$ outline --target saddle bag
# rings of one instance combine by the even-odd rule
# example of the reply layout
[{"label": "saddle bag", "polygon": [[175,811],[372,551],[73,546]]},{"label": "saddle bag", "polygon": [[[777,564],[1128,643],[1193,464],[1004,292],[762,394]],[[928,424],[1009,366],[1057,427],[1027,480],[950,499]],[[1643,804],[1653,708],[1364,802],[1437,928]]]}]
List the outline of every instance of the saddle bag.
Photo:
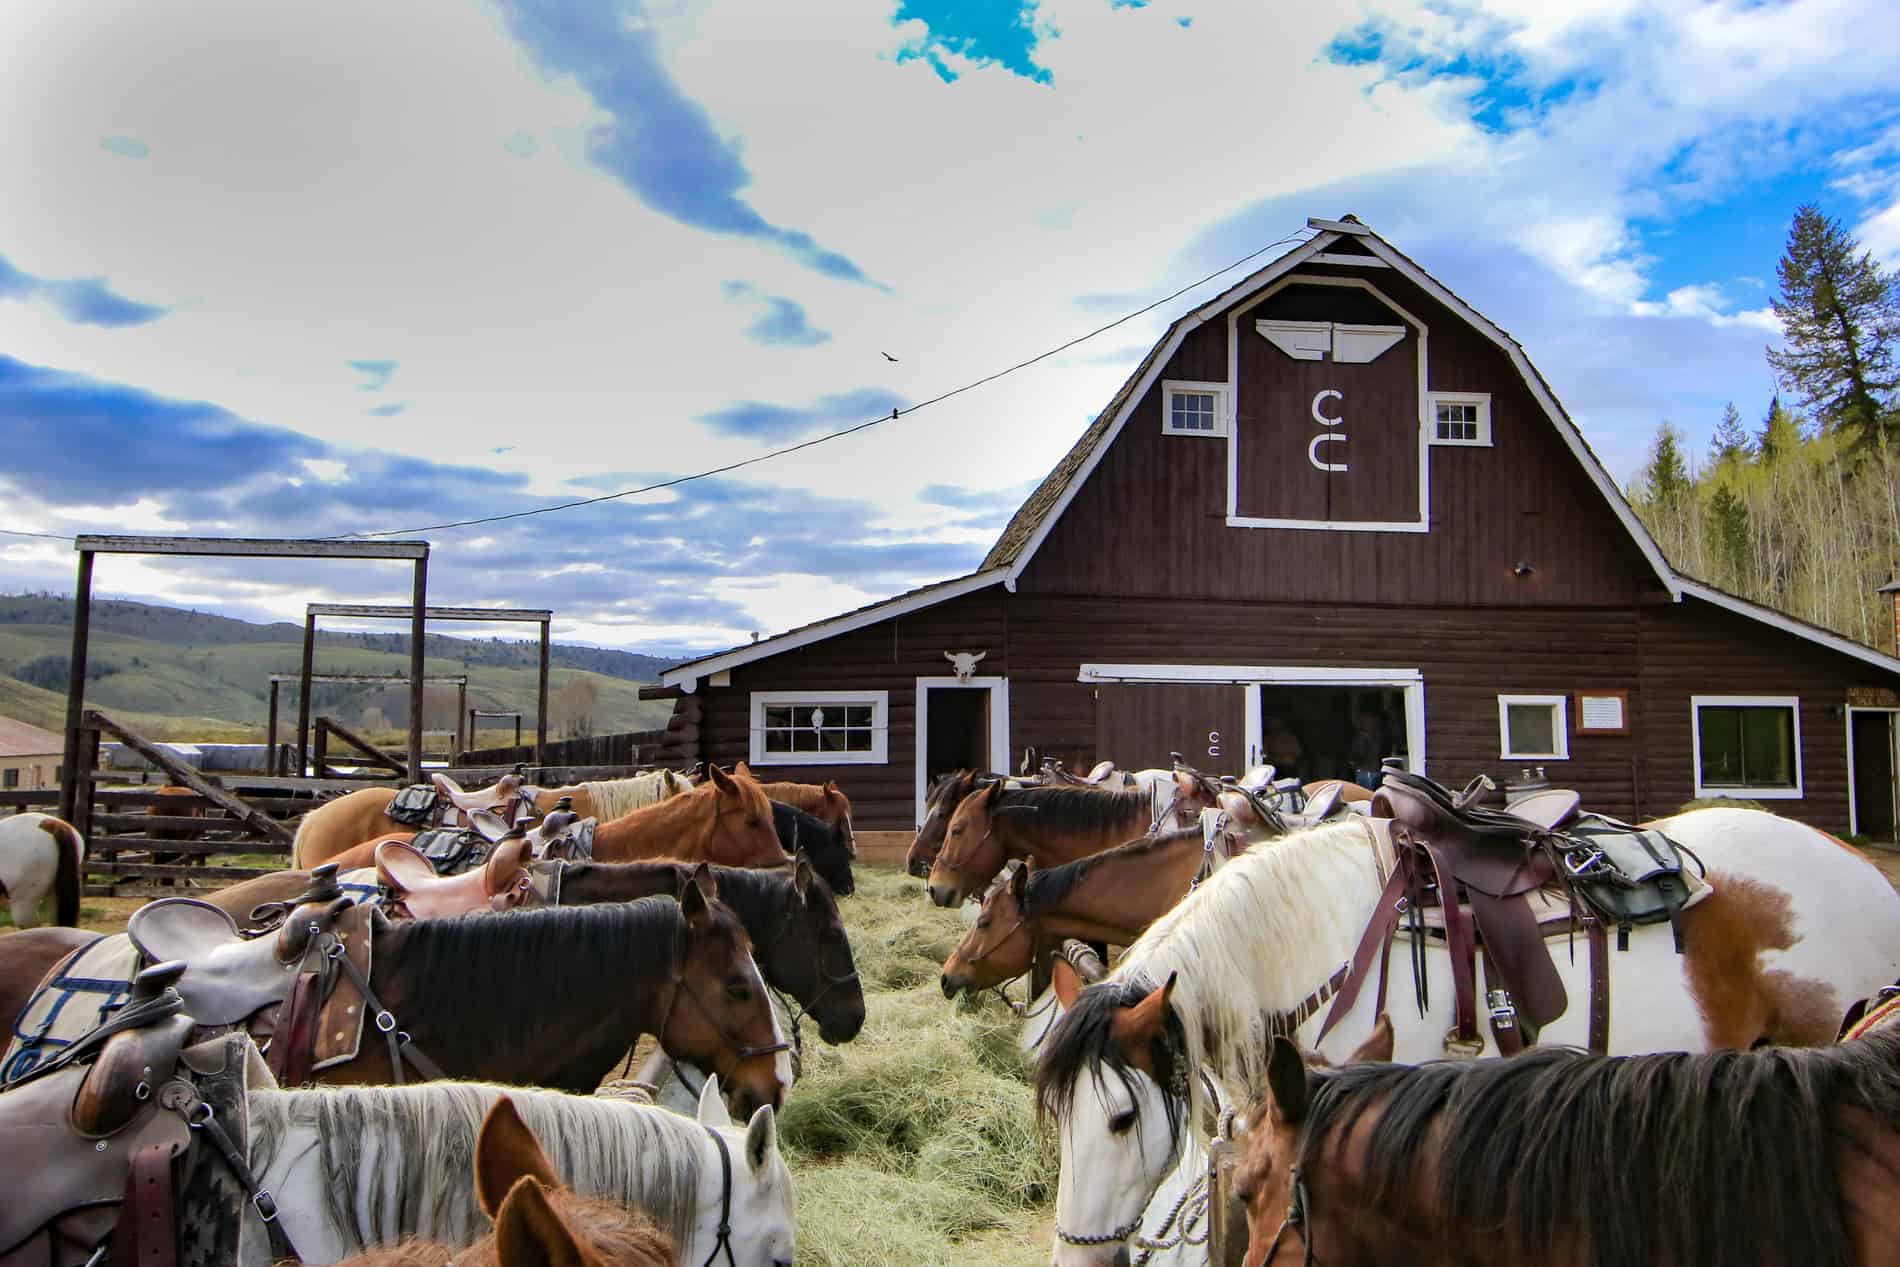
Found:
[{"label": "saddle bag", "polygon": [[492,847],[476,833],[465,829],[439,829],[421,832],[411,843],[431,864],[437,874],[444,876],[457,875],[485,863]]},{"label": "saddle bag", "polygon": [[1575,868],[1576,888],[1605,923],[1617,927],[1619,950],[1626,950],[1631,926],[1669,922],[1676,927],[1677,951],[1682,950],[1679,914],[1691,898],[1691,879],[1684,871],[1681,852],[1673,841],[1659,831],[1638,829],[1629,825],[1592,815],[1579,820],[1564,832],[1586,848]]},{"label": "saddle bag", "polygon": [[384,812],[387,817],[396,822],[409,827],[424,828],[432,826],[437,820],[437,807],[442,797],[432,785],[418,784],[401,789]]}]

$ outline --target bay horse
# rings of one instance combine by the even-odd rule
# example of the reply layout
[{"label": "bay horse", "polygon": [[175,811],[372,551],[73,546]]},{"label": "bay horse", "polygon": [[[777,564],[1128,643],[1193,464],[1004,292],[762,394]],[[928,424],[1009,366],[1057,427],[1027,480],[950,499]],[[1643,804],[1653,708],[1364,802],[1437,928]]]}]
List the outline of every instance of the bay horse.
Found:
[{"label": "bay horse", "polygon": [[1423,1065],[1361,1064],[1334,1070],[1309,1070],[1289,1039],[1273,1039],[1262,1097],[1235,1189],[1248,1208],[1251,1267],[1305,1263],[1344,1267],[1401,1262],[1462,1267],[1533,1262],[1569,1267],[1721,1267],[1737,1264],[1900,1264],[1892,1229],[1900,1211],[1900,1034],[1889,1029],[1830,1048],[1602,1057],[1556,1048],[1510,1058]]},{"label": "bay horse", "polygon": [[[1370,1029],[1380,1009],[1366,990],[1324,1041],[1315,1038],[1383,889],[1374,842],[1386,821],[1361,819],[1323,825],[1254,847],[1215,872],[1131,945],[1108,980],[1063,999],[1067,1012],[1043,1045],[1036,1075],[1037,1104],[1059,1122],[1063,1165],[1057,1194],[1058,1264],[1090,1262],[1143,1205],[1179,1154],[1183,1127],[1201,1136],[1207,1091],[1193,1071],[1204,1070],[1233,1103],[1243,1103],[1264,1078],[1268,1037],[1277,1031],[1333,1057]],[[1685,951],[1679,955],[1664,923],[1635,928],[1627,951],[1613,951],[1609,1049],[1614,1054],[1828,1043],[1846,1000],[1863,996],[1900,974],[1900,897],[1863,855],[1813,828],[1757,810],[1703,809],[1651,824],[1704,860],[1713,893],[1681,915]],[[1392,1009],[1397,1059],[1413,1062],[1441,1056],[1454,1005],[1449,956],[1441,942],[1429,942],[1421,952],[1428,994]],[[1589,1008],[1572,1004],[1539,1037],[1546,1044],[1584,1044]],[[1589,998],[1588,956],[1552,956],[1573,1000]]]},{"label": "bay horse", "polygon": [[1031,971],[1037,943],[1053,944],[1066,937],[1124,947],[1186,894],[1202,867],[1215,865],[1217,855],[1210,852],[1200,825],[1130,842],[1056,867],[1042,868],[1025,859],[1004,882],[990,886],[974,924],[946,961],[939,981],[945,996],[988,988]]},{"label": "bay horse", "polygon": [[480,1211],[493,1222],[493,1232],[463,1249],[443,1241],[407,1240],[341,1260],[340,1267],[474,1267],[540,1267],[557,1263],[580,1267],[678,1267],[677,1244],[644,1211],[571,1192],[508,1096],[502,1095],[489,1110],[480,1127],[472,1162]]},{"label": "bay horse", "polygon": [[26,812],[0,818],[0,895],[7,896],[11,920],[16,928],[31,929],[39,925],[42,903],[50,893],[53,898],[54,923],[69,927],[78,924],[81,892],[81,867],[85,852],[84,839],[70,823],[44,813]]},{"label": "bay horse", "polygon": [[[835,780],[828,780],[820,785],[781,781],[761,784],[769,799],[795,807],[820,819],[829,825],[840,830],[852,857],[856,857],[855,836],[852,824],[852,807],[848,797],[844,794]],[[746,762],[741,761],[734,767],[734,773],[757,779]]]},{"label": "bay horse", "polygon": [[927,889],[935,905],[952,908],[983,889],[1010,857],[1030,857],[1043,866],[1055,866],[1142,837],[1158,826],[1163,830],[1195,823],[1201,809],[1214,805],[1214,784],[1184,769],[1171,775],[1168,795],[1157,790],[1108,791],[1072,786],[1009,788],[1000,781],[964,798],[949,819],[943,846],[930,870]]},{"label": "bay horse", "polygon": [[692,1267],[715,1261],[754,1264],[790,1264],[795,1248],[792,1181],[779,1145],[775,1111],[763,1106],[737,1127],[728,1115],[715,1079],[694,1116],[613,1099],[473,1083],[434,1083],[400,1087],[252,1091],[248,1097],[251,1126],[250,1162],[261,1183],[275,1195],[285,1229],[307,1262],[330,1262],[375,1245],[416,1237],[463,1246],[487,1234],[493,1189],[502,1186],[470,1171],[484,1117],[505,1094],[564,1180],[577,1194],[644,1211]]},{"label": "bay horse", "polygon": [[939,777],[926,792],[923,818],[906,853],[905,871],[918,879],[927,878],[941,848],[951,818],[962,801],[986,782],[1001,782],[1001,776],[980,774],[970,770],[958,770]]}]

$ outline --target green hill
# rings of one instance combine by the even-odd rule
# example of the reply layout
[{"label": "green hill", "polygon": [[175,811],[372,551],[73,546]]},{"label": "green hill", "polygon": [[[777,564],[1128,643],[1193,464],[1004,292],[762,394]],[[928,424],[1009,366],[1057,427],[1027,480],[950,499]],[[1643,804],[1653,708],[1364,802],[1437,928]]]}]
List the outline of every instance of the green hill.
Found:
[{"label": "green hill", "polygon": [[[151,604],[96,600],[88,659],[87,702],[163,739],[261,740],[267,715],[269,675],[298,672],[302,628],[292,623],[260,624]],[[72,605],[68,598],[29,595],[0,597],[0,713],[57,731],[63,723]],[[654,681],[669,661],[624,652],[558,644],[551,649],[551,736],[583,727],[597,735],[662,726],[671,706],[637,699],[639,683]],[[428,675],[467,675],[470,708],[523,712],[525,727],[533,728],[539,647],[532,641],[462,638],[430,634],[424,642]],[[354,727],[382,733],[408,724],[407,686],[320,684],[313,690],[313,709]],[[407,635],[321,632],[314,662],[318,673],[406,674],[409,666]],[[425,725],[441,731],[453,726],[457,704],[455,688],[430,688],[425,706]],[[294,726],[295,684],[280,689],[286,720]]]}]

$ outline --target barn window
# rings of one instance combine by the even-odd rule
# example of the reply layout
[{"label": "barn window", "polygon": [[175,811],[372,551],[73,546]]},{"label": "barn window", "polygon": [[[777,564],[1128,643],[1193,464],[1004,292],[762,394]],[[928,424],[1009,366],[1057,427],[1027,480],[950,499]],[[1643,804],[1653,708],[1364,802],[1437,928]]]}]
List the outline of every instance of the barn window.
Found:
[{"label": "barn window", "polygon": [[1735,794],[1751,798],[1790,799],[1802,796],[1798,696],[1693,696],[1692,700],[1695,794],[1698,798]]},{"label": "barn window", "polygon": [[882,764],[887,760],[888,691],[764,691],[751,694],[750,765]]},{"label": "barn window", "polygon": [[1434,422],[1431,442],[1436,445],[1479,447],[1488,447],[1492,444],[1490,394],[1437,392],[1431,394]]},{"label": "barn window", "polygon": [[1226,434],[1225,405],[1227,390],[1225,384],[1198,382],[1168,381],[1163,383],[1163,430],[1165,434],[1180,435],[1219,436]]},{"label": "barn window", "polygon": [[5,768],[3,782],[4,788],[10,790],[19,787],[19,768]]},{"label": "barn window", "polygon": [[1567,696],[1560,694],[1522,694],[1498,696],[1501,745],[1501,757],[1508,759],[1560,760],[1568,758],[1567,739]]}]

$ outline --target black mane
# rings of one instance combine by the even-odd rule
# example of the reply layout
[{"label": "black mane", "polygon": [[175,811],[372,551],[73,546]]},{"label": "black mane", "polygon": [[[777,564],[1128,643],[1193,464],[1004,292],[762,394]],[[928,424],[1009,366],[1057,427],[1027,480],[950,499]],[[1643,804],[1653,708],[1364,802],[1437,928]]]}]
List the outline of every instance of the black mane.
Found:
[{"label": "black mane", "polygon": [[1144,856],[1180,843],[1190,837],[1199,842],[1202,838],[1201,828],[1197,825],[1149,837],[1145,837],[1066,863],[1033,872],[1027,882],[1021,906],[1025,917],[1034,918],[1053,910],[1095,869],[1101,866]]},{"label": "black mane", "polygon": [[1822,1050],[1774,1049],[1602,1058],[1560,1048],[1504,1060],[1359,1066],[1316,1072],[1297,1163],[1310,1175],[1337,1157],[1336,1144],[1369,1118],[1361,1202],[1380,1209],[1403,1209],[1420,1174],[1437,1174],[1436,1193],[1421,1194],[1448,1232],[1499,1237],[1512,1257],[1532,1262],[1566,1241],[1584,1249],[1594,1267],[1719,1264],[1842,1264],[1853,1260],[1854,1244],[1836,1168],[1848,1151],[1865,1151],[1869,1130],[1900,1130],[1900,1035],[1880,1034]]},{"label": "black mane", "polygon": [[775,832],[782,847],[789,856],[802,849],[807,855],[813,867],[827,882],[836,896],[849,896],[856,890],[852,866],[852,848],[842,825],[831,825],[811,814],[788,804],[774,800],[772,806]]},{"label": "black mane", "polygon": [[[1108,981],[1087,987],[1044,1039],[1033,1081],[1038,1122],[1067,1114],[1080,1079],[1088,1072],[1099,1081],[1104,1072],[1117,1076],[1134,1099],[1134,1074],[1110,1028],[1117,1009],[1134,1006],[1154,991],[1154,984],[1137,974],[1124,981]],[[1171,1150],[1180,1147],[1186,1091],[1185,1039],[1178,1016],[1168,1009],[1163,1033],[1152,1048],[1156,1079],[1164,1091],[1165,1114]]]},{"label": "black mane", "polygon": [[991,811],[992,816],[1014,818],[1046,830],[1069,830],[1082,831],[1122,826],[1138,812],[1145,817],[1150,809],[1149,795],[1146,791],[1114,792],[1098,790],[1092,787],[1040,786],[1004,790]]}]

